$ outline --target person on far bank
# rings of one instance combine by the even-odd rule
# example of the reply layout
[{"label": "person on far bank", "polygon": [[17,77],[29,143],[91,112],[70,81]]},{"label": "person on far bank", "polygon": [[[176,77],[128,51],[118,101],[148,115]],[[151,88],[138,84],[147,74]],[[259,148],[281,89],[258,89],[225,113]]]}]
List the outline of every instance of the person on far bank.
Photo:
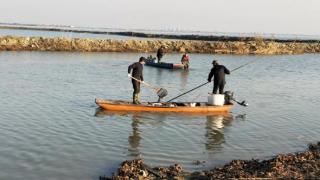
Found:
[{"label": "person on far bank", "polygon": [[189,62],[190,58],[187,52],[185,52],[182,57],[181,59],[181,63],[184,65],[184,69],[188,69],[189,67]]},{"label": "person on far bank", "polygon": [[164,55],[164,51],[165,47],[163,46],[162,46],[158,49],[157,54],[158,63],[160,63],[161,60]]},{"label": "person on far bank", "polygon": [[219,90],[219,94],[223,94],[224,92],[224,87],[226,82],[225,79],[225,74],[230,74],[230,71],[224,66],[219,64],[217,60],[213,60],[212,63],[213,67],[210,72],[208,76],[208,82],[211,82],[213,76],[214,78],[214,83],[213,90],[213,94],[217,94],[218,89]]},{"label": "person on far bank", "polygon": [[[140,57],[138,62],[136,62],[128,66],[128,77],[133,77],[132,79],[132,83],[134,91],[133,92],[133,104],[140,104],[140,82],[136,80],[133,79],[134,78],[139,80],[143,82],[143,65],[145,64],[145,60],[147,60],[143,57]],[[132,70],[132,75],[131,73]]]}]

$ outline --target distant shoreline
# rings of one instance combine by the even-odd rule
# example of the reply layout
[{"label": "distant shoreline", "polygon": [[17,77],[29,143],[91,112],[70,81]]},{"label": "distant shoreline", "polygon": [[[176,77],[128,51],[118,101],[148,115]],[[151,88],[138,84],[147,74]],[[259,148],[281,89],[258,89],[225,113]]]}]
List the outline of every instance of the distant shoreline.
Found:
[{"label": "distant shoreline", "polygon": [[181,52],[198,53],[221,54],[231,54],[246,55],[250,54],[259,55],[271,55],[292,54],[315,53],[320,53],[320,42],[280,42],[270,41],[257,37],[251,40],[239,41],[210,41],[188,40],[153,39],[145,39],[141,40],[131,39],[124,40],[104,39],[74,38],[69,38],[57,37],[53,38],[41,37],[31,37],[9,36],[0,36],[0,51],[55,51],[78,52],[130,52],[153,53],[161,46],[166,46],[166,53],[176,52],[183,53]]},{"label": "distant shoreline", "polygon": [[[163,39],[186,40],[210,41],[229,41],[234,42],[239,41],[243,42],[252,41],[258,37],[250,36],[231,36],[207,35],[188,34],[178,35],[172,34],[156,33],[152,33],[140,32],[137,30],[132,31],[128,30],[120,30],[120,29],[113,31],[105,29],[106,30],[91,30],[77,29],[72,26],[45,26],[41,27],[40,25],[28,24],[20,24],[0,23],[0,29],[12,29],[27,30],[31,30],[61,32],[84,33],[94,34],[117,35],[129,37],[134,37],[155,39]],[[315,39],[291,39],[269,38],[259,37],[266,41],[270,41],[282,43],[290,42],[305,43],[320,43],[320,38],[319,40]]]}]

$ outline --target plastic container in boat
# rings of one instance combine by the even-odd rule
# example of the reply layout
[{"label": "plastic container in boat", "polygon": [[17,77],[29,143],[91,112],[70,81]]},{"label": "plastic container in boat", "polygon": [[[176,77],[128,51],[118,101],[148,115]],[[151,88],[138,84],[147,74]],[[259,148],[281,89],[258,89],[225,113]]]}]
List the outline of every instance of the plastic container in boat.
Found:
[{"label": "plastic container in boat", "polygon": [[224,94],[209,94],[208,97],[208,105],[223,106],[225,101]]}]

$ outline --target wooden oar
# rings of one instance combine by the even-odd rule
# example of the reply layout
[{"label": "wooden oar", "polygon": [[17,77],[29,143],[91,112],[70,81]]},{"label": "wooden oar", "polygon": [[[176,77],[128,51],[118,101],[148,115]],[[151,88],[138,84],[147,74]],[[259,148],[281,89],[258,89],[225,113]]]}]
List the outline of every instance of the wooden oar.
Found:
[{"label": "wooden oar", "polygon": [[155,90],[155,91],[159,97],[160,98],[164,98],[168,93],[168,91],[166,89],[162,88],[158,88],[154,87],[151,85],[145,82],[135,78],[130,75],[129,77],[135,80],[136,81],[137,81],[143,84],[147,87],[151,88],[151,89]]}]

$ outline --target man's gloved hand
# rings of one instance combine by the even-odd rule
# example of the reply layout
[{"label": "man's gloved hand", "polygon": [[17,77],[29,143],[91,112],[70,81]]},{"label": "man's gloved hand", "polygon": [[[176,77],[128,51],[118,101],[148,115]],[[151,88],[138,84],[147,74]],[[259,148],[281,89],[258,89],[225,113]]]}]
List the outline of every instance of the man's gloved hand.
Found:
[{"label": "man's gloved hand", "polygon": [[131,74],[128,74],[128,77],[131,77]]},{"label": "man's gloved hand", "polygon": [[208,78],[208,82],[211,82],[210,78],[209,80]]}]

